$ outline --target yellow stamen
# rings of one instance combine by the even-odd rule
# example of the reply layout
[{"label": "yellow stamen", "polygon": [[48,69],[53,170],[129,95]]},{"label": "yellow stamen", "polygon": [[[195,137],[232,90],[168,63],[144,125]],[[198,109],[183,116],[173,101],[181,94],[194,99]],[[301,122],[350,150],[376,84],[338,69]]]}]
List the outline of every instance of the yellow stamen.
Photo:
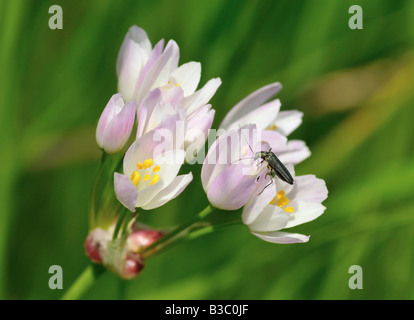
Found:
[{"label": "yellow stamen", "polygon": [[154,172],[159,172],[160,170],[161,169],[159,165],[157,165],[151,170]]},{"label": "yellow stamen", "polygon": [[156,174],[155,174],[152,179],[150,185],[154,185],[155,184],[160,180],[160,176]]},{"label": "yellow stamen", "polygon": [[269,125],[268,130],[277,130],[277,126],[274,124],[270,126]]},{"label": "yellow stamen", "polygon": [[146,159],[143,163],[143,167],[146,168],[148,168],[152,166],[153,164],[153,159]]},{"label": "yellow stamen", "polygon": [[181,87],[178,83],[175,83],[176,86]]},{"label": "yellow stamen", "polygon": [[140,180],[141,177],[139,172],[138,171],[134,171],[131,176],[131,180],[134,185],[137,185]]},{"label": "yellow stamen", "polygon": [[282,197],[276,201],[276,205],[280,207],[282,207],[289,204],[290,201],[289,200],[286,196],[284,196]]},{"label": "yellow stamen", "polygon": [[273,205],[275,202],[276,201],[276,197],[274,197],[269,204]]},{"label": "yellow stamen", "polygon": [[277,199],[279,199],[285,196],[285,192],[283,190],[279,191],[276,195]]},{"label": "yellow stamen", "polygon": [[146,181],[151,179],[151,177],[147,174],[146,174],[143,179],[143,181]]},{"label": "yellow stamen", "polygon": [[288,213],[293,213],[294,212],[294,208],[292,207],[288,207],[284,208],[284,211]]},{"label": "yellow stamen", "polygon": [[143,164],[141,163],[137,163],[137,169],[140,170],[143,168]]}]

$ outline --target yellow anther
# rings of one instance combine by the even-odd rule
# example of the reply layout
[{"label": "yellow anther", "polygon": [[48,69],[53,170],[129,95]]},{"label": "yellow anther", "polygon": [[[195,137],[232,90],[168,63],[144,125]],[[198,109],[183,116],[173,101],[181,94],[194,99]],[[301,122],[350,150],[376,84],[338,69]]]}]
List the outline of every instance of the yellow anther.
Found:
[{"label": "yellow anther", "polygon": [[276,201],[276,205],[280,207],[282,207],[289,204],[290,201],[289,200],[286,196],[284,196],[280,198]]},{"label": "yellow anther", "polygon": [[274,124],[270,126],[269,125],[268,130],[275,130],[273,131],[277,130],[277,126]]},{"label": "yellow anther", "polygon": [[146,174],[143,179],[143,181],[146,181],[151,179],[151,177],[147,174]]},{"label": "yellow anther", "polygon": [[283,190],[279,191],[276,195],[277,199],[279,199],[285,196],[285,192]]},{"label": "yellow anther", "polygon": [[175,83],[176,86],[181,87],[178,83]]},{"label": "yellow anther", "polygon": [[134,171],[131,176],[131,180],[134,185],[137,185],[140,180],[141,177],[139,172],[138,171]]},{"label": "yellow anther", "polygon": [[292,207],[288,207],[284,208],[284,211],[288,213],[293,213],[294,212],[294,208]]},{"label": "yellow anther", "polygon": [[143,167],[146,168],[148,168],[152,166],[153,164],[153,159],[146,159],[143,163]]},{"label": "yellow anther", "polygon": [[160,180],[160,176],[156,174],[155,174],[152,179],[150,185],[154,185],[155,184]]},{"label": "yellow anther", "polygon": [[143,168],[143,164],[141,163],[137,163],[137,169],[140,170]]},{"label": "yellow anther", "polygon": [[270,202],[269,204],[273,205],[275,203],[276,199],[276,197],[274,197]]},{"label": "yellow anther", "polygon": [[161,169],[159,165],[157,165],[151,170],[154,172],[159,172],[160,170]]}]

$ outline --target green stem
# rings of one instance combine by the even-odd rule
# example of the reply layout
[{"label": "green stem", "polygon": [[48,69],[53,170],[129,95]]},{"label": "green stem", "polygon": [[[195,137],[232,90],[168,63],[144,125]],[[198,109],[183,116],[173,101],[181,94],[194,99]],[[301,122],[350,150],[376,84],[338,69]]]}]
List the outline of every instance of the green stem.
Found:
[{"label": "green stem", "polygon": [[200,212],[192,219],[188,222],[184,224],[179,226],[170,232],[160,239],[144,249],[141,253],[143,258],[147,258],[164,247],[168,244],[175,239],[179,238],[179,235],[183,233],[192,227],[205,218],[216,209],[209,204],[205,209]]},{"label": "green stem", "polygon": [[90,208],[90,228],[92,228],[95,226],[96,206],[96,191],[100,176],[102,172],[106,158],[107,158],[107,154],[103,151],[101,159],[96,172],[92,189],[91,201]]},{"label": "green stem", "polygon": [[95,281],[99,278],[101,274],[103,274],[105,270],[102,266],[98,265],[94,265],[90,264],[82,273],[77,279],[65,293],[60,300],[76,300],[81,298],[90,288]]},{"label": "green stem", "polygon": [[116,225],[114,231],[113,235],[112,240],[114,240],[116,239],[121,228],[121,227],[126,215],[126,209],[125,209],[123,210],[122,210],[119,217]]}]

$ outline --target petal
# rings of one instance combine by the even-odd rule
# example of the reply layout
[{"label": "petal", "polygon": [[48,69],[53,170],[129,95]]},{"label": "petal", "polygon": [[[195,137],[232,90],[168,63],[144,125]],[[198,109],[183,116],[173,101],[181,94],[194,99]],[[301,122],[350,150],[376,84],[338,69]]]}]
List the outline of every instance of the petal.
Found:
[{"label": "petal", "polygon": [[164,39],[161,39],[154,47],[149,58],[147,62],[142,69],[142,70],[139,77],[139,81],[141,81],[137,84],[140,85],[145,78],[148,72],[161,55],[163,51],[164,45]]},{"label": "petal", "polygon": [[191,171],[189,174],[177,176],[171,183],[171,184],[158,193],[152,200],[149,204],[143,207],[143,209],[148,210],[153,209],[159,207],[178,196],[187,186],[191,182],[193,178]]},{"label": "petal", "polygon": [[219,127],[228,130],[237,129],[242,126],[247,124],[252,123],[256,124],[258,130],[263,130],[270,126],[275,120],[278,114],[281,105],[280,101],[277,99],[258,107],[256,107],[247,114],[243,116],[242,114],[234,115],[232,123],[228,123],[226,127],[221,126]]},{"label": "petal", "polygon": [[110,120],[112,120],[113,116],[116,112],[115,100],[121,99],[122,94],[118,93],[112,96],[105,107],[99,119],[96,132],[96,141],[100,148],[103,148],[104,138],[105,131]]},{"label": "petal", "polygon": [[257,218],[248,225],[249,229],[254,232],[262,232],[277,231],[283,229],[287,225],[289,218],[289,214],[277,206],[271,205],[267,205],[263,210],[257,217]]},{"label": "petal", "polygon": [[135,212],[135,206],[138,196],[138,192],[136,187],[127,176],[114,172],[114,187],[116,196],[119,201],[128,209],[133,212]]},{"label": "petal", "polygon": [[200,108],[207,104],[213,96],[222,82],[220,78],[213,78],[206,83],[203,87],[191,95],[184,97],[183,103],[183,107],[186,111],[187,115],[190,115],[195,112]]},{"label": "petal", "polygon": [[295,110],[291,110],[287,111],[280,111],[276,119],[275,124],[277,128],[276,130],[286,136],[288,135],[296,129],[302,122],[303,113],[299,111]]},{"label": "petal", "polygon": [[255,192],[254,191],[243,209],[242,215],[242,219],[244,224],[251,224],[261,213],[269,204],[276,195],[275,185],[269,185],[269,178],[263,179],[264,174],[262,174],[257,185]]},{"label": "petal", "polygon": [[326,207],[319,203],[302,201],[296,200],[298,201],[291,201],[288,205],[293,207],[295,211],[290,214],[290,219],[285,228],[289,228],[311,221],[319,217],[325,211]]},{"label": "petal", "polygon": [[269,242],[282,244],[301,243],[308,242],[310,237],[311,236],[306,236],[301,234],[275,231],[275,232],[258,233],[252,232],[252,234],[265,241]]},{"label": "petal", "polygon": [[243,175],[243,166],[239,165],[234,165],[232,166],[226,166],[214,179],[210,184],[207,191],[207,196],[211,204],[215,207],[225,210],[236,210],[242,207],[247,201],[255,188],[255,176]]},{"label": "petal", "polygon": [[233,123],[237,123],[239,119],[241,119],[252,111],[260,106],[280,91],[282,87],[280,83],[273,83],[257,90],[249,95],[234,106],[226,116],[222,122],[219,127],[222,128],[229,128]]},{"label": "petal", "polygon": [[201,74],[201,64],[198,62],[189,62],[182,65],[178,68],[173,71],[170,76],[170,80],[173,84],[177,84],[181,87],[183,91],[185,96],[191,95],[196,89],[200,80]]},{"label": "petal", "polygon": [[[280,160],[279,154],[287,150],[287,138],[279,133],[275,131],[267,130],[263,130],[265,131],[258,131],[258,137],[260,140],[268,142],[273,153],[279,157]],[[269,150],[265,150],[263,151],[267,151]]]},{"label": "petal", "polygon": [[135,120],[135,114],[136,110],[135,101],[129,101],[124,105],[122,109],[110,122],[105,130],[103,148],[107,154],[112,154],[116,153],[122,149],[128,140],[132,130]]},{"label": "petal", "polygon": [[311,153],[304,141],[298,140],[291,140],[287,142],[287,143],[285,151],[284,151],[278,155],[280,161],[285,164],[293,164],[295,165],[299,163],[308,158],[311,154]]},{"label": "petal", "polygon": [[324,201],[328,196],[328,192],[325,181],[317,178],[313,175],[304,175],[302,176],[297,176],[295,179],[295,185],[291,192],[289,193],[289,197],[297,200],[309,202],[315,202],[320,203]]}]

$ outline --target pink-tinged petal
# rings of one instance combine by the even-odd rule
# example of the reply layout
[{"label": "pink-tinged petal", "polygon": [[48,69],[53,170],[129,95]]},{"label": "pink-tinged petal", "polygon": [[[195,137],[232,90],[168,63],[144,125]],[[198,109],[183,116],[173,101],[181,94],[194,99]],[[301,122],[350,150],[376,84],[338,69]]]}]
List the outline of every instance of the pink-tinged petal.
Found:
[{"label": "pink-tinged petal", "polygon": [[280,91],[282,87],[280,83],[273,83],[257,90],[249,95],[234,106],[226,116],[222,122],[219,127],[222,128],[229,128],[232,124],[237,123],[241,119],[260,106]]},{"label": "pink-tinged petal", "polygon": [[104,144],[103,148],[107,154],[111,154],[116,153],[122,149],[128,140],[132,130],[135,120],[135,114],[136,110],[135,101],[130,101],[124,105],[121,111],[116,115],[113,118],[108,125],[105,131],[104,136]]},{"label": "pink-tinged petal", "polygon": [[182,193],[182,192],[193,179],[191,171],[189,174],[177,176],[170,184],[170,185],[165,188],[156,195],[149,204],[141,208],[147,210],[153,209],[163,205],[169,201],[175,198]]},{"label": "pink-tinged petal", "polygon": [[170,142],[168,146],[165,142],[166,150],[181,149],[184,147],[185,138],[185,134],[187,130],[187,123],[184,110],[176,110],[174,114],[169,114],[164,111],[164,118],[158,126],[154,128],[154,130],[159,138],[164,140],[166,142]]},{"label": "pink-tinged petal", "polygon": [[328,196],[328,192],[325,181],[321,179],[317,178],[313,175],[305,175],[301,176],[297,176],[295,179],[295,186],[289,194],[290,198],[308,202],[315,202],[320,203],[324,201]]},{"label": "pink-tinged petal", "polygon": [[198,62],[189,62],[182,65],[173,71],[170,76],[170,80],[173,84],[177,84],[181,87],[183,91],[185,96],[191,95],[196,89],[199,83],[201,75],[201,64]]},{"label": "pink-tinged petal", "polygon": [[268,242],[274,243],[285,244],[300,243],[304,243],[309,241],[310,236],[306,236],[301,234],[275,231],[276,232],[270,232],[262,233],[252,232],[252,234],[261,239]]},{"label": "pink-tinged petal", "polygon": [[[287,149],[287,138],[279,133],[275,131],[267,130],[263,130],[265,131],[259,131],[260,135],[260,139],[269,143],[270,147],[275,155],[279,157],[279,154],[286,151]],[[265,150],[263,151],[267,151],[269,150]]]},{"label": "pink-tinged petal", "polygon": [[170,39],[166,46],[165,50],[171,50],[171,60],[169,72],[171,72],[175,70],[178,66],[180,53],[179,48],[179,47],[175,41]]},{"label": "pink-tinged petal", "polygon": [[151,50],[151,44],[145,31],[137,26],[133,26],[129,30],[125,37],[118,56],[116,65],[118,80],[118,91],[123,93],[124,98],[128,101],[133,99],[135,88],[143,66],[148,60]]},{"label": "pink-tinged petal", "polygon": [[236,129],[244,125],[251,123],[255,123],[258,130],[263,130],[270,126],[275,120],[278,114],[281,105],[280,101],[277,99],[258,107],[254,108],[247,114],[243,116],[241,114],[235,115],[233,119],[234,121],[230,123],[225,127],[221,125],[219,127],[229,131],[230,130]]},{"label": "pink-tinged petal", "polygon": [[182,105],[183,100],[184,96],[183,90],[178,86],[170,84],[168,85],[160,88],[160,89],[162,93],[162,100],[164,104],[170,104],[176,109],[180,108]]},{"label": "pink-tinged petal", "polygon": [[242,207],[247,201],[255,188],[255,176],[243,175],[243,166],[237,165],[232,166],[226,166],[213,180],[208,188],[207,195],[209,201],[214,207],[225,210],[236,210]]},{"label": "pink-tinged petal", "polygon": [[162,54],[164,46],[164,39],[161,39],[155,46],[151,53],[150,57],[147,62],[142,69],[141,73],[139,77],[139,81],[138,86],[140,86],[143,80],[146,76],[148,72],[149,71],[160,56]]},{"label": "pink-tinged petal", "polygon": [[313,202],[300,201],[295,199],[295,200],[290,202],[289,205],[294,208],[294,212],[290,214],[290,218],[288,223],[285,228],[289,228],[311,221],[319,217],[325,211],[326,207],[319,203]]},{"label": "pink-tinged petal", "polygon": [[96,132],[96,139],[97,143],[100,148],[103,148],[104,138],[105,131],[109,122],[111,121],[116,112],[116,108],[115,101],[116,101],[121,98],[122,94],[118,93],[112,96],[105,107],[99,119]]},{"label": "pink-tinged petal", "polygon": [[269,185],[270,181],[270,177],[264,178],[266,174],[264,171],[260,176],[259,181],[256,186],[255,190],[250,197],[243,209],[242,215],[242,219],[244,224],[249,224],[253,222],[259,215],[269,204],[275,196],[276,192],[275,185]]},{"label": "pink-tinged petal", "polygon": [[147,125],[148,121],[152,114],[156,105],[162,102],[162,97],[161,90],[157,88],[153,90],[149,93],[141,104],[138,108],[137,115],[138,119],[137,138],[141,137],[145,132],[149,131],[144,129],[148,126]]},{"label": "pink-tinged petal", "polygon": [[204,146],[208,136],[208,132],[212,125],[214,119],[215,111],[214,109],[208,110],[205,114],[204,111],[212,107],[208,104],[206,107],[208,108],[200,110],[203,112],[198,113],[188,121],[186,134],[185,137],[185,144],[184,146],[187,153],[186,158],[186,162],[191,164],[199,152]]},{"label": "pink-tinged petal", "polygon": [[299,127],[302,122],[303,113],[299,111],[295,110],[291,110],[287,111],[283,111],[279,112],[278,116],[276,119],[275,124],[277,128],[276,130],[286,136],[293,132],[295,129]]},{"label": "pink-tinged petal", "polygon": [[287,149],[278,155],[280,161],[285,164],[293,164],[295,165],[299,163],[308,158],[311,154],[311,153],[304,141],[298,140],[291,140],[286,144]]},{"label": "pink-tinged petal", "polygon": [[280,179],[276,177],[274,181],[275,181],[277,191],[282,191],[282,190],[288,195],[294,187],[296,182],[295,179],[296,179],[295,174],[294,166],[291,164],[286,164],[285,166],[291,175],[294,181],[293,185],[287,183]]},{"label": "pink-tinged petal", "polygon": [[138,196],[138,192],[136,187],[127,176],[114,172],[114,185],[115,193],[117,198],[126,208],[132,212],[135,212],[135,206]]},{"label": "pink-tinged petal", "polygon": [[163,86],[167,84],[170,72],[171,58],[173,53],[174,47],[170,45],[165,50],[159,57],[144,77],[142,75],[138,81],[135,93],[136,99],[139,105],[151,89]]},{"label": "pink-tinged petal", "polygon": [[248,224],[249,229],[253,232],[271,232],[280,230],[286,227],[288,223],[289,218],[289,214],[277,206],[271,205],[267,205],[258,216],[257,216],[255,220]]},{"label": "pink-tinged petal", "polygon": [[200,108],[207,104],[213,96],[222,82],[220,78],[213,78],[206,83],[203,87],[191,95],[184,97],[183,103],[183,107],[186,111],[187,115],[190,115],[195,112]]}]

